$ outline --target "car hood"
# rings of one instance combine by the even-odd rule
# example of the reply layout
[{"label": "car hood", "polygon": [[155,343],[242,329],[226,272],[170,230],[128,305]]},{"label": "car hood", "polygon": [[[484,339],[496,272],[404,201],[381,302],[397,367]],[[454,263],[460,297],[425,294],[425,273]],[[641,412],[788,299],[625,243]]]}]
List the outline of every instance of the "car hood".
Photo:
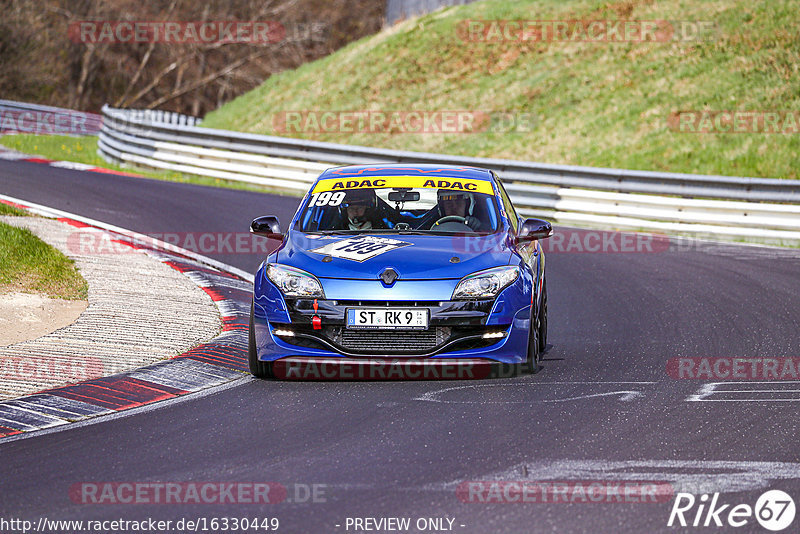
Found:
[{"label": "car hood", "polygon": [[484,269],[509,264],[511,253],[506,242],[506,235],[501,233],[484,236],[464,236],[375,234],[320,236],[291,232],[284,246],[277,254],[277,262],[305,270],[320,278],[330,278],[376,280],[384,269],[391,267],[398,273],[401,280],[449,279],[459,279],[468,274]]}]

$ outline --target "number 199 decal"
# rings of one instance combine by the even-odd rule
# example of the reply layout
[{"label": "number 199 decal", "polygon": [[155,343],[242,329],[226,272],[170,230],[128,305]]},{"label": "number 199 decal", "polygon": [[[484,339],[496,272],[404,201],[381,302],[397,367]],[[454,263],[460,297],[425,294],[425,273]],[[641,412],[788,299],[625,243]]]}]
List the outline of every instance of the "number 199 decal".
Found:
[{"label": "number 199 decal", "polygon": [[309,252],[355,261],[362,262],[366,260],[395,249],[411,245],[411,243],[394,239],[372,236],[359,236],[330,243],[322,247],[310,250]]},{"label": "number 199 decal", "polygon": [[346,195],[346,193],[342,191],[338,192],[333,192],[327,191],[325,192],[313,194],[309,203],[308,207],[339,206],[343,201]]}]

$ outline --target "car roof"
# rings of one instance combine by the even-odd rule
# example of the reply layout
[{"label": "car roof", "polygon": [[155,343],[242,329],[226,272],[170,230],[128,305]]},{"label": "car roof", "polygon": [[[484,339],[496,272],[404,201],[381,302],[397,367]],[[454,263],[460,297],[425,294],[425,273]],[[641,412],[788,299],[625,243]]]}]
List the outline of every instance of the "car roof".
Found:
[{"label": "car roof", "polygon": [[419,176],[442,177],[492,181],[493,177],[491,171],[482,168],[465,166],[426,164],[402,164],[386,163],[388,164],[356,165],[345,166],[328,169],[319,176],[316,180],[347,177],[409,176]]}]

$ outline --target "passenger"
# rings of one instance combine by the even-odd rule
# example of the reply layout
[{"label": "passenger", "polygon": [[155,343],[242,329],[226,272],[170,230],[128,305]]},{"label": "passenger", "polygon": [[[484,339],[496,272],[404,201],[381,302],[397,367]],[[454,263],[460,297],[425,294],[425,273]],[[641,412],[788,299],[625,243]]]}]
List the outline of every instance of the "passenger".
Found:
[{"label": "passenger", "polygon": [[381,229],[386,227],[384,223],[379,219],[377,205],[377,198],[373,189],[356,189],[347,191],[346,199],[341,204],[342,217],[344,221],[344,229],[349,230],[360,230]]}]

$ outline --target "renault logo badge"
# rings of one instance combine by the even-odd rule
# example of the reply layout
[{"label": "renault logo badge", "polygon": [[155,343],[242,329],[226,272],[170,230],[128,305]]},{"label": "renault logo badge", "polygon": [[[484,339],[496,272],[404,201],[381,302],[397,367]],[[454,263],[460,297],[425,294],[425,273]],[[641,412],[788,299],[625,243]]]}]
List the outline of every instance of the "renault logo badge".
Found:
[{"label": "renault logo badge", "polygon": [[380,275],[380,279],[387,285],[392,285],[399,277],[398,273],[394,269],[390,268],[386,268]]}]

